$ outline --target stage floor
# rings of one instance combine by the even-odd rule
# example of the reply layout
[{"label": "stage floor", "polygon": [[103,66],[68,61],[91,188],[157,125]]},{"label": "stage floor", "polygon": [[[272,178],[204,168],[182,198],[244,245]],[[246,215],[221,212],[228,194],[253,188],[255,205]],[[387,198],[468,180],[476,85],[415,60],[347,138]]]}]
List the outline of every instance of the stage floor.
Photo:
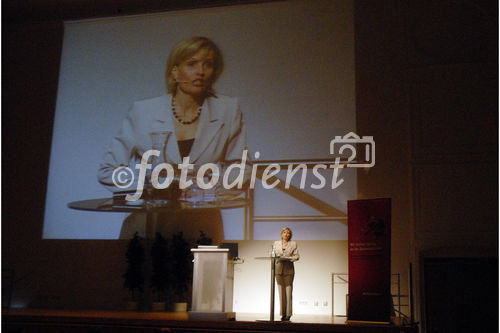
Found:
[{"label": "stage floor", "polygon": [[[291,317],[291,322],[300,323],[305,323],[328,324],[338,324],[343,325],[347,319],[346,317],[340,317],[336,316],[334,317],[327,315],[310,315],[296,314]],[[269,313],[256,314],[254,313],[236,313],[236,321],[250,321],[269,320],[270,317]],[[275,314],[275,321],[280,321],[280,316],[277,314]]]},{"label": "stage floor", "polygon": [[2,326],[17,328],[30,327],[34,329],[41,327],[63,327],[69,332],[76,327],[88,327],[99,328],[99,331],[106,332],[139,330],[145,331],[184,332],[188,331],[193,332],[257,332],[374,332],[419,332],[415,328],[386,325],[375,325],[371,324],[359,325],[349,325],[345,323],[347,317],[333,317],[325,315],[293,315],[290,322],[280,322],[278,315],[275,322],[269,322],[269,314],[236,313],[236,321],[196,321],[188,320],[188,312],[145,312],[123,311],[59,310],[25,309],[2,309]]},{"label": "stage floor", "polygon": [[[169,320],[179,321],[188,320],[188,316],[187,312],[146,312],[124,311],[91,311],[49,310],[27,309],[11,309],[9,310],[2,310],[2,314],[11,316],[22,317],[63,317],[100,318],[104,318],[150,320]],[[332,324],[344,325],[347,318],[343,317],[323,315],[293,315],[290,322],[301,323]],[[271,319],[269,313],[263,313],[259,314],[253,313],[236,313],[236,321],[254,322]],[[275,315],[275,321],[280,321],[279,315]]]},{"label": "stage floor", "polygon": [[[178,321],[188,321],[188,316],[187,312],[147,312],[125,311],[97,311],[83,310],[79,311],[63,310],[22,309],[11,309],[7,310],[3,309],[1,314],[19,318],[24,317],[64,317],[69,318],[74,317],[94,319],[102,318],[117,319],[155,320]],[[290,322],[297,323],[326,324],[333,324],[344,325],[347,318],[338,316],[333,317],[328,315],[293,315]],[[259,322],[263,320],[268,321],[270,317],[269,313],[263,313],[259,314],[253,313],[236,313],[236,321],[253,322]],[[275,321],[280,322],[280,316],[276,314]]]}]

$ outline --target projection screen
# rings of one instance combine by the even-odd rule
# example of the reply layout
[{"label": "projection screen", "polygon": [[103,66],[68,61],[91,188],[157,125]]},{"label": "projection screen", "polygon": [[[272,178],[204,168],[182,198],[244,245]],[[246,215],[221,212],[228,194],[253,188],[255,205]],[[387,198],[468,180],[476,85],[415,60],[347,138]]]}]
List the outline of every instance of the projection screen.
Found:
[{"label": "projection screen", "polygon": [[[44,239],[119,239],[126,213],[83,212],[67,208],[70,201],[108,197],[112,194],[97,182],[97,170],[109,145],[118,132],[134,101],[156,97],[165,93],[164,71],[168,54],[178,41],[193,36],[204,36],[213,40],[222,50],[225,64],[223,73],[214,86],[217,93],[237,97],[247,128],[249,153],[254,160],[330,159],[329,145],[332,138],[355,131],[353,2],[349,0],[285,1],[188,10],[145,15],[65,22],[65,28],[52,145],[43,232]],[[346,240],[347,236],[345,221],[326,222],[300,221],[254,223],[253,239],[275,239],[283,225],[292,226],[295,239]],[[278,190],[265,190],[257,180],[254,205],[256,215],[270,216],[279,215],[301,216],[316,215],[318,211]],[[343,183],[337,188],[312,189],[309,184],[315,181],[309,172],[304,191],[346,213],[346,201],[356,198],[356,181],[354,168],[341,171]],[[245,238],[243,209],[223,210],[224,239],[237,239]],[[326,174],[327,185],[331,176]],[[254,159],[257,151],[260,159]]]}]

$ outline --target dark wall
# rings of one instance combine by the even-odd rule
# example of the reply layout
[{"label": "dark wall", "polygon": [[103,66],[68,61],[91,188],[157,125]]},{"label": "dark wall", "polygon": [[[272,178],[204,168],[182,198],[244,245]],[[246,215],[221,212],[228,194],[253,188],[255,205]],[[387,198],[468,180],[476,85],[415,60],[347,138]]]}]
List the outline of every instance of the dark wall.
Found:
[{"label": "dark wall", "polygon": [[58,77],[58,71],[61,52],[63,29],[61,23],[27,23],[18,25],[3,25],[2,30],[2,130],[3,134],[2,155],[2,198],[2,226],[4,258],[10,258],[18,252],[30,251],[32,245],[38,243],[41,237],[53,120],[55,107]]},{"label": "dark wall", "polygon": [[124,269],[124,243],[117,241],[42,240],[43,221],[52,129],[56,99],[59,63],[61,52],[63,29],[62,22],[26,22],[19,24],[4,24],[2,28],[2,162],[2,263],[3,275],[12,278],[2,279],[3,303],[12,290],[12,306],[22,306],[52,308],[119,308],[122,304],[121,300],[126,296],[120,277]]},{"label": "dark wall", "polygon": [[[452,0],[430,1],[406,0],[366,1],[358,0],[355,9],[356,67],[356,105],[358,134],[373,135],[376,143],[377,165],[367,172],[358,172],[358,194],[366,198],[388,196],[393,198],[392,251],[392,272],[407,272],[408,262],[413,262],[416,300],[415,312],[425,331],[434,332],[432,323],[426,328],[426,305],[433,311],[433,317],[427,319],[444,318],[449,314],[449,302],[458,302],[454,308],[488,309],[482,316],[497,318],[496,307],[484,307],[478,299],[458,296],[475,289],[483,283],[491,283],[490,279],[481,281],[485,270],[498,281],[498,8],[498,1],[458,1]],[[476,272],[477,280],[469,279],[467,284],[456,272],[451,290],[458,294],[453,298],[447,298],[440,294],[430,299],[425,297],[426,288],[447,284],[450,275],[442,271],[427,271],[424,263],[433,258],[453,261],[458,258],[490,263]],[[463,288],[455,288],[463,282]]]}]

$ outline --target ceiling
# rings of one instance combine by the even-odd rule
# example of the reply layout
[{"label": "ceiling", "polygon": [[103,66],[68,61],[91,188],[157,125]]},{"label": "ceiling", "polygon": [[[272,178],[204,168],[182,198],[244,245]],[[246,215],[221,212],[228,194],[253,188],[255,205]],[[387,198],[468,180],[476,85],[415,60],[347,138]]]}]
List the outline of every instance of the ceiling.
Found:
[{"label": "ceiling", "polygon": [[127,15],[150,13],[173,10],[206,7],[230,5],[248,3],[269,2],[269,0],[260,1],[252,0],[171,0],[2,0],[2,23],[18,23],[27,21],[68,20]]}]

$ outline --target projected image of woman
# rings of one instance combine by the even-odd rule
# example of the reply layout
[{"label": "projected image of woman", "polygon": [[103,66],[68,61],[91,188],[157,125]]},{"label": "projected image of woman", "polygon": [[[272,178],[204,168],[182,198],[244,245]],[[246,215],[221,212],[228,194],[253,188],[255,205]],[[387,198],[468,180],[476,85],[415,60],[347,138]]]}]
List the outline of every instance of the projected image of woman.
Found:
[{"label": "projected image of woman", "polygon": [[[105,156],[98,173],[99,182],[107,186],[113,186],[112,173],[118,166],[128,166],[134,171],[136,163],[140,163],[142,154],[151,148],[152,144],[150,133],[160,131],[169,131],[173,133],[167,142],[165,158],[167,163],[175,166],[182,162],[183,158],[189,156],[189,162],[197,167],[207,163],[216,163],[220,162],[233,163],[239,162],[246,147],[246,133],[237,99],[219,94],[214,91],[213,85],[221,75],[223,68],[223,58],[220,50],[212,40],[204,37],[192,37],[178,43],[169,55],[165,74],[167,93],[156,98],[135,102],[128,116],[124,121],[120,134],[114,139],[110,148]],[[216,242],[223,239],[223,233],[220,212],[216,210],[200,212],[183,212],[177,216],[169,215],[168,221],[158,226],[174,232],[182,230],[187,238],[197,238],[201,229]],[[123,224],[121,238],[127,238],[140,228],[136,218]]]},{"label": "projected image of woman", "polygon": [[292,315],[292,298],[294,274],[295,274],[294,266],[294,262],[299,260],[300,256],[298,250],[297,243],[291,240],[292,236],[292,230],[286,226],[281,232],[281,240],[275,241],[273,245],[274,254],[284,259],[276,261],[276,281],[278,285],[278,289],[280,301],[280,305],[281,321],[289,321]]}]

